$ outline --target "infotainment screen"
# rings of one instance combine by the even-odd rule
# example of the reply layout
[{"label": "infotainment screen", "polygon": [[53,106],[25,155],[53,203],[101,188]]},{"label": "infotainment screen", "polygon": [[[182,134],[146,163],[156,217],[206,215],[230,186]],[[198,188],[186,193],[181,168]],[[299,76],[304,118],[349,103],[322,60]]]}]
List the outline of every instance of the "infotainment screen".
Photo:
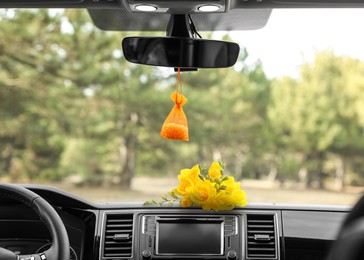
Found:
[{"label": "infotainment screen", "polygon": [[224,232],[223,227],[223,221],[220,219],[185,219],[161,219],[157,220],[156,254],[165,255],[222,255],[223,253]]}]

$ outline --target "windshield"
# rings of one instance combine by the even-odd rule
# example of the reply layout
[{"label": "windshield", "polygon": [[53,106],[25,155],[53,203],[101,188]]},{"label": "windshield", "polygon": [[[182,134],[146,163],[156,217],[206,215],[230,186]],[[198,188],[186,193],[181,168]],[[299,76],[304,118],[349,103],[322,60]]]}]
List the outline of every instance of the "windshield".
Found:
[{"label": "windshield", "polygon": [[259,30],[209,33],[201,32],[203,38],[234,41],[240,44],[241,52],[235,66],[227,69],[201,69],[196,72],[181,72],[183,93],[189,100],[183,107],[188,119],[189,142],[171,141],[160,137],[161,126],[174,105],[169,95],[175,90],[177,76],[173,69],[131,64],[124,59],[120,42],[127,35],[164,35],[164,33],[144,33],[106,32],[95,28],[86,10],[50,10],[2,9],[0,16],[0,180],[15,183],[34,183],[55,186],[92,201],[142,201],[159,198],[178,184],[177,176],[182,169],[198,164],[208,167],[212,161],[222,161],[225,166],[225,172],[241,182],[249,202],[316,203],[353,205],[363,190],[364,180],[364,102],[364,39],[359,32],[364,20],[363,10],[343,9],[327,9],[274,10],[265,28]]}]

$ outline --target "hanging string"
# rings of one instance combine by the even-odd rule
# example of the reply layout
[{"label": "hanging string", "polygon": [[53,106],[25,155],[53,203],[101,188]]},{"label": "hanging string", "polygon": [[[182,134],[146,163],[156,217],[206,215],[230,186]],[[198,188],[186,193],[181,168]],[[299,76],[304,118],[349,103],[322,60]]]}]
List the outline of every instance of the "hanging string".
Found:
[{"label": "hanging string", "polygon": [[176,86],[176,98],[175,103],[179,106],[181,105],[182,101],[182,96],[183,94],[182,89],[182,85],[181,74],[180,67],[178,67],[178,72]]}]

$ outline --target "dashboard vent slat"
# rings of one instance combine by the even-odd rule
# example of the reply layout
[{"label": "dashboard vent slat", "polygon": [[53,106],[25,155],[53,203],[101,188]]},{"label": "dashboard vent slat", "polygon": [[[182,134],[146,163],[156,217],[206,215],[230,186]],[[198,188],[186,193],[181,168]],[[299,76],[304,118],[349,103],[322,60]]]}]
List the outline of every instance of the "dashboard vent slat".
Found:
[{"label": "dashboard vent slat", "polygon": [[225,236],[229,236],[237,234],[237,221],[236,216],[225,216],[224,219],[224,230]]},{"label": "dashboard vent slat", "polygon": [[104,233],[103,254],[103,258],[112,258],[112,259],[120,257],[132,257],[132,248],[133,226],[133,214],[106,214],[106,220]]},{"label": "dashboard vent slat", "polygon": [[247,259],[277,259],[277,239],[275,217],[273,214],[247,214],[246,232],[247,246]]}]

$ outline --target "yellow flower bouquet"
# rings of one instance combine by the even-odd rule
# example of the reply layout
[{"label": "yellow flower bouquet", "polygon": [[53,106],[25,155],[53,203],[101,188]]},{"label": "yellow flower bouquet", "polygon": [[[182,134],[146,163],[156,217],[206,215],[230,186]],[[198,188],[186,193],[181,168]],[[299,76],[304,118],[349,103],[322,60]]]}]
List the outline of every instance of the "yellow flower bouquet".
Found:
[{"label": "yellow flower bouquet", "polygon": [[162,196],[162,202],[157,202],[153,200],[145,203],[145,205],[156,205],[160,206],[164,203],[171,205],[176,201],[178,201],[182,207],[190,207],[195,206],[200,207],[204,210],[212,210],[216,211],[223,210],[230,210],[237,206],[242,207],[246,206],[248,204],[245,193],[241,188],[240,182],[235,182],[234,177],[224,175],[224,165],[220,162],[213,162],[208,170],[198,164],[189,169],[182,169],[178,175],[179,185],[169,192],[170,199],[165,196]]}]

